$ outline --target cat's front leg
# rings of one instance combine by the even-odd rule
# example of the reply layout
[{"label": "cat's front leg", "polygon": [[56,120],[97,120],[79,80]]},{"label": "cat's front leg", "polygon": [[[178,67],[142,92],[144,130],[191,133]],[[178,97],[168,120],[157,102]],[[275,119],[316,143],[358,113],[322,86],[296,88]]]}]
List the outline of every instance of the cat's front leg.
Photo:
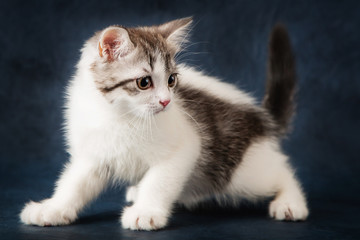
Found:
[{"label": "cat's front leg", "polygon": [[137,197],[138,190],[137,186],[133,185],[135,186],[129,186],[126,191],[126,200],[128,203],[132,203],[135,202],[135,201]]},{"label": "cat's front leg", "polygon": [[96,197],[103,189],[108,179],[108,174],[104,173],[95,165],[80,161],[78,162],[73,162],[68,165],[58,181],[54,194],[51,198],[38,202],[31,201],[26,204],[20,215],[20,218],[23,223],[31,225],[48,226],[67,225],[75,221],[79,212],[85,205]]},{"label": "cat's front leg", "polygon": [[190,148],[188,152],[182,151],[176,154],[177,156],[169,160],[160,162],[150,168],[138,185],[136,186],[137,190],[136,199],[133,205],[124,209],[121,220],[123,228],[135,230],[155,230],[165,227],[168,221],[174,202],[178,199],[183,187],[189,176],[193,167],[194,161],[196,158],[196,153],[188,154],[192,152]]}]

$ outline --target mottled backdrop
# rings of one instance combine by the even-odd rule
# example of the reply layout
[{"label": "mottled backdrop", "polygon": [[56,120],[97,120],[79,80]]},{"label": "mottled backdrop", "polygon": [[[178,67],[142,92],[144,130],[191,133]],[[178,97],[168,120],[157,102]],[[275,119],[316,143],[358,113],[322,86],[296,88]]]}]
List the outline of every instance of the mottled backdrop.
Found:
[{"label": "mottled backdrop", "polygon": [[[173,1],[126,0],[94,1],[35,1],[1,0],[0,5],[0,159],[0,231],[6,239],[19,234],[17,238],[40,239],[82,237],[89,239],[103,236],[107,239],[115,238],[184,239],[243,238],[269,237],[289,239],[299,237],[355,239],[358,235],[360,190],[359,163],[360,133],[359,121],[360,115],[360,1],[288,1],[284,0],[212,1],[177,0]],[[65,228],[41,228],[18,225],[17,215],[24,203],[30,199],[38,200],[51,195],[53,184],[67,159],[62,131],[64,94],[67,82],[74,73],[83,43],[96,31],[113,24],[121,24],[127,26],[151,25],[186,16],[194,16],[194,27],[188,52],[183,55],[183,61],[254,94],[260,102],[263,96],[266,73],[267,45],[270,28],[277,22],[283,22],[288,28],[296,55],[298,70],[298,106],[292,132],[283,144],[309,197],[310,207],[313,213],[307,223],[295,224],[277,223],[266,218],[265,208],[227,213],[215,212],[216,219],[208,212],[198,214],[179,211],[174,217],[173,228],[156,233],[134,233],[122,230],[117,222],[117,215],[123,205],[122,193],[117,190],[110,191],[91,208],[86,211],[78,224]],[[250,210],[245,216],[241,213]]]}]

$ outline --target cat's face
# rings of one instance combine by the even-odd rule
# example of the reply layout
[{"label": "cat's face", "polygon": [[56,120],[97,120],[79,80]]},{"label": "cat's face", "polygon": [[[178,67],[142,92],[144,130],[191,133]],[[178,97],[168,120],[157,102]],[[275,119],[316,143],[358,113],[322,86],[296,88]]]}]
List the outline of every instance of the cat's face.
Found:
[{"label": "cat's face", "polygon": [[141,117],[146,117],[157,114],[170,108],[174,100],[174,94],[178,81],[178,75],[174,59],[174,55],[178,52],[191,19],[187,18],[170,22],[156,27],[140,28],[131,28],[127,29],[120,27],[110,27],[106,29],[100,34],[98,34],[98,49],[99,55],[91,67],[95,80],[95,85],[107,100],[111,104],[117,108],[121,114],[135,115]]}]

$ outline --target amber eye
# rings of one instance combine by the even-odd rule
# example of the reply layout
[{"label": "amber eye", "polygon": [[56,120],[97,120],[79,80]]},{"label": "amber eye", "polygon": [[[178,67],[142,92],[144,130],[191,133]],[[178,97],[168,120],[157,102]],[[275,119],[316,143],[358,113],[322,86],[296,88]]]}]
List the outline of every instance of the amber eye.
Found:
[{"label": "amber eye", "polygon": [[168,80],[168,85],[171,89],[172,88],[176,85],[177,81],[177,74],[171,74]]},{"label": "amber eye", "polygon": [[142,90],[145,90],[151,87],[152,85],[152,80],[150,76],[145,76],[147,77],[138,78],[136,81],[138,88]]}]

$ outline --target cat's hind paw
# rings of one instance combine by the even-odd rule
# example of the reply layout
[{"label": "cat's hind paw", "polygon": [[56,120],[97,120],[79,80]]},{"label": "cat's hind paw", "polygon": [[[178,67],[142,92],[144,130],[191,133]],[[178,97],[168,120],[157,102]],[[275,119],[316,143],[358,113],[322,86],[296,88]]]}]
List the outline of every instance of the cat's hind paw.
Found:
[{"label": "cat's hind paw", "polygon": [[26,204],[20,215],[21,221],[25,224],[31,225],[46,226],[50,226],[65,225],[69,224],[74,221],[77,217],[76,212],[70,209],[64,208],[51,204],[49,200],[45,200],[41,202],[35,202],[31,201]]},{"label": "cat's hind paw", "polygon": [[270,216],[276,220],[297,221],[301,221],[305,220],[308,216],[309,212],[307,207],[305,203],[301,201],[291,202],[287,201],[277,200],[276,199],[270,203],[269,212]]},{"label": "cat's hind paw", "polygon": [[166,226],[168,217],[164,212],[155,210],[153,209],[142,209],[135,206],[130,206],[132,207],[127,207],[125,208],[121,218],[122,227],[125,229],[138,230],[147,230],[147,231],[160,229]]}]

